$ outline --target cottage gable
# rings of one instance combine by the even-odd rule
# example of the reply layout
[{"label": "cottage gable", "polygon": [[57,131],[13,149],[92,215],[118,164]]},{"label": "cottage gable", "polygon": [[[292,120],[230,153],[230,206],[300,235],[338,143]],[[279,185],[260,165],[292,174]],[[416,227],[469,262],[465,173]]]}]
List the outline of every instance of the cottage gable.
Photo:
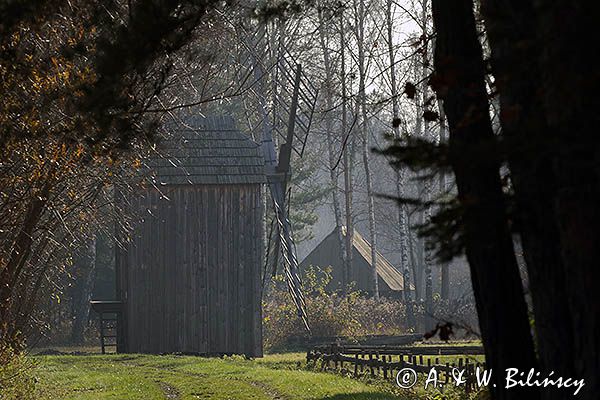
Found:
[{"label": "cottage gable", "polygon": [[[318,244],[309,255],[304,258],[300,265],[301,270],[305,270],[311,266],[332,267],[332,280],[329,289],[337,289],[341,287],[344,266],[340,256],[340,250],[336,228]],[[353,258],[351,274],[351,278],[355,283],[357,290],[368,292],[372,289],[371,276],[372,271],[371,254],[371,247],[368,241],[355,229],[353,236]],[[377,252],[376,268],[378,273],[380,292],[391,296],[397,296],[404,288],[404,277],[381,253]],[[346,235],[346,228],[342,227],[342,235]]]}]

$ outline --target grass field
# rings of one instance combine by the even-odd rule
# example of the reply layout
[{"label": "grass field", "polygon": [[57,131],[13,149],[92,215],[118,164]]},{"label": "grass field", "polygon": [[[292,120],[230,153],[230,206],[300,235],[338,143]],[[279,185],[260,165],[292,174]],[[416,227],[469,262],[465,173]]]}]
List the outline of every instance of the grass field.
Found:
[{"label": "grass field", "polygon": [[407,393],[401,398],[380,387],[334,374],[303,370],[304,353],[288,353],[267,356],[258,360],[246,360],[240,357],[220,359],[170,355],[165,356],[133,355],[40,355],[32,357],[37,364],[36,375],[39,379],[39,399],[142,399],[146,400],[161,399],[257,399],[311,399],[336,400],[415,399]]},{"label": "grass field", "polygon": [[[247,360],[242,357],[208,358],[190,356],[164,355],[115,354],[99,355],[100,347],[55,347],[51,349],[34,349],[27,358],[36,364],[33,373],[39,379],[37,399],[87,399],[91,400],[116,399],[137,399],[150,400],[157,399],[274,400],[386,400],[390,399],[415,400],[465,399],[463,391],[449,388],[442,394],[435,390],[424,390],[422,386],[416,386],[410,390],[402,389],[380,379],[372,379],[367,375],[357,379],[337,373],[312,370],[306,366],[306,353],[293,353],[271,354],[259,359]],[[457,356],[438,356],[441,362],[456,362]],[[479,342],[455,342],[447,345],[479,345]],[[472,361],[483,361],[483,356],[471,356]],[[485,391],[469,398],[485,398]]]}]

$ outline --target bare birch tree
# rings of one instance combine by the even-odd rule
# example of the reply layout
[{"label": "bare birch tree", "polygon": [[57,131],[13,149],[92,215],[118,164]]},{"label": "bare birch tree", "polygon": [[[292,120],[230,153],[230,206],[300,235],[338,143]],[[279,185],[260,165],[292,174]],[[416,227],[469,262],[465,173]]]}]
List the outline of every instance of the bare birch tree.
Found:
[{"label": "bare birch tree", "polygon": [[[323,55],[325,78],[324,86],[325,108],[325,132],[327,144],[329,167],[329,174],[331,189],[332,202],[338,242],[340,247],[340,258],[345,266],[347,256],[344,235],[342,230],[343,226],[341,207],[339,198],[338,179],[338,175],[334,137],[334,124],[332,112],[334,108],[333,78],[334,70],[330,54],[329,45],[329,30],[324,18],[324,11],[321,7],[318,12],[319,22],[319,38]],[[349,278],[348,274],[344,272],[342,285],[347,288]],[[345,272],[349,270],[345,268]]]},{"label": "bare birch tree", "polygon": [[[393,137],[396,139],[401,139],[400,123],[401,124],[400,116],[399,97],[397,81],[396,61],[394,45],[394,37],[393,0],[386,0],[386,21],[387,47],[389,62],[390,88],[390,95],[392,106],[392,121]],[[404,301],[410,301],[410,259],[409,255],[410,249],[410,228],[408,220],[408,205],[403,203],[398,205],[398,219],[399,227],[398,231],[401,259],[401,267],[403,271],[405,283],[404,286]],[[406,167],[401,167],[396,170],[396,196],[401,199],[404,195],[404,187],[406,183]]]},{"label": "bare birch tree", "polygon": [[365,50],[365,27],[366,13],[364,0],[358,0],[354,2],[355,14],[355,32],[357,43],[357,57],[359,81],[357,102],[358,101],[360,120],[359,126],[362,138],[362,156],[365,174],[367,196],[368,216],[368,220],[370,235],[372,273],[373,291],[373,295],[375,299],[379,299],[379,291],[378,276],[376,267],[377,263],[377,239],[375,215],[375,209],[371,167],[370,165],[369,126],[369,119],[367,114],[366,83],[367,74]]},{"label": "bare birch tree", "polygon": [[[345,242],[346,246],[346,255],[345,276],[349,278],[351,276],[353,255],[353,243],[354,227],[352,209],[353,195],[352,162],[349,154],[349,150],[352,140],[352,132],[348,130],[347,115],[348,117],[347,102],[347,85],[345,52],[346,42],[344,15],[343,10],[340,10],[340,70],[342,106],[342,116],[341,131],[343,139],[342,144],[342,149],[344,173],[345,218],[346,222]],[[344,287],[344,293],[348,288]]]}]

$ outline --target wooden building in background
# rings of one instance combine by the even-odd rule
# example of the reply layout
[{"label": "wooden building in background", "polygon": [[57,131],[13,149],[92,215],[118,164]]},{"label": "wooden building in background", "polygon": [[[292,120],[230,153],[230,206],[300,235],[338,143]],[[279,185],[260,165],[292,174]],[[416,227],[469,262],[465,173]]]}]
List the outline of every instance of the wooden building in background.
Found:
[{"label": "wooden building in background", "polygon": [[235,128],[232,118],[207,118],[195,117],[170,129],[170,137],[159,145],[161,157],[153,157],[144,163],[150,178],[144,189],[120,200],[133,220],[129,243],[117,252],[117,295],[122,304],[118,336],[119,351],[146,353],[241,354],[254,357],[262,355],[261,312],[261,266],[264,258],[262,186],[265,182],[263,157],[259,145]]},{"label": "wooden building in background", "polygon": [[[322,240],[303,260],[300,264],[300,270],[304,272],[311,266],[322,268],[331,267],[332,279],[326,289],[332,291],[342,289],[344,263],[340,256],[341,252],[336,228]],[[372,277],[371,246],[355,228],[353,238],[352,261],[350,279],[355,284],[354,288],[365,293],[371,293],[373,288]],[[376,267],[378,275],[379,294],[383,296],[393,298],[401,298],[404,290],[404,277],[381,253],[377,252]],[[342,233],[345,237],[345,226]],[[410,288],[415,289],[411,284]]]}]

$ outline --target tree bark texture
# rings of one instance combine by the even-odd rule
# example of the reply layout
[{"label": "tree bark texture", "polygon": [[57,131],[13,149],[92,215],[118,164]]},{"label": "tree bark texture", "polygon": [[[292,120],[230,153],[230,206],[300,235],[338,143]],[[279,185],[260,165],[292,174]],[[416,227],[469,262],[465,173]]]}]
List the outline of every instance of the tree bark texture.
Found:
[{"label": "tree bark texture", "polygon": [[435,65],[435,75],[431,82],[443,103],[449,125],[449,140],[450,162],[454,170],[459,200],[463,208],[463,225],[467,257],[471,271],[471,277],[488,367],[494,370],[492,381],[496,386],[490,388],[494,399],[534,399],[539,397],[538,389],[524,388],[503,389],[502,375],[497,373],[511,367],[526,371],[535,366],[534,350],[523,291],[506,214],[506,207],[499,174],[500,162],[489,150],[482,158],[482,150],[495,148],[496,139],[492,130],[484,78],[485,70],[473,13],[473,2],[468,0],[432,0],[433,17],[437,35],[434,59]]},{"label": "tree bark texture", "polygon": [[364,26],[366,14],[364,0],[358,0],[356,20],[356,32],[358,52],[358,66],[359,80],[358,97],[360,112],[360,125],[363,143],[362,150],[362,155],[365,173],[367,196],[368,216],[370,236],[371,263],[373,267],[372,274],[372,289],[374,298],[378,301],[379,297],[378,275],[376,270],[377,258],[377,236],[375,216],[375,209],[372,177],[372,173],[370,167],[369,131],[366,104],[366,79],[365,50],[365,28]]},{"label": "tree bark texture", "polygon": [[[325,106],[327,110],[325,114],[325,125],[329,164],[329,172],[331,184],[332,196],[332,202],[340,251],[340,259],[344,266],[346,262],[346,245],[342,229],[343,224],[338,187],[338,172],[335,168],[336,158],[333,122],[331,112],[334,108],[333,95],[333,70],[327,40],[327,25],[324,20],[322,10],[319,14],[320,27],[319,28],[319,37],[323,55],[325,74]],[[345,281],[342,286],[346,287],[349,282]],[[347,274],[343,274],[345,280]]]},{"label": "tree bark texture", "polygon": [[540,50],[540,71],[544,113],[548,129],[546,136],[554,147],[552,164],[556,178],[556,194],[554,198],[555,215],[557,219],[562,260],[572,321],[574,346],[573,357],[576,377],[585,379],[586,386],[578,397],[588,399],[597,398],[600,391],[600,298],[597,285],[600,280],[600,142],[598,138],[600,99],[600,70],[590,57],[598,45],[598,33],[597,22],[600,17],[600,10],[596,1],[541,0],[536,2],[537,27]]},{"label": "tree bark texture", "polygon": [[[566,285],[566,274],[560,254],[561,244],[552,199],[556,197],[556,177],[552,167],[552,141],[548,140],[548,126],[543,115],[539,64],[540,49],[536,42],[534,9],[531,3],[515,0],[488,0],[483,3],[482,10],[485,16],[488,36],[492,54],[492,67],[500,100],[502,132],[509,151],[507,155],[515,192],[517,208],[516,218],[527,266],[535,319],[535,327],[540,367],[548,373],[553,371],[561,376],[573,376],[573,340],[572,321]],[[561,399],[564,395],[560,389],[548,388],[541,391],[544,399]]]},{"label": "tree bark texture", "polygon": [[92,237],[81,247],[80,254],[75,263],[77,277],[73,299],[73,322],[71,334],[71,340],[73,343],[80,344],[84,342],[84,333],[88,322],[90,306],[90,302],[94,285],[95,270],[96,264],[96,238]]}]

